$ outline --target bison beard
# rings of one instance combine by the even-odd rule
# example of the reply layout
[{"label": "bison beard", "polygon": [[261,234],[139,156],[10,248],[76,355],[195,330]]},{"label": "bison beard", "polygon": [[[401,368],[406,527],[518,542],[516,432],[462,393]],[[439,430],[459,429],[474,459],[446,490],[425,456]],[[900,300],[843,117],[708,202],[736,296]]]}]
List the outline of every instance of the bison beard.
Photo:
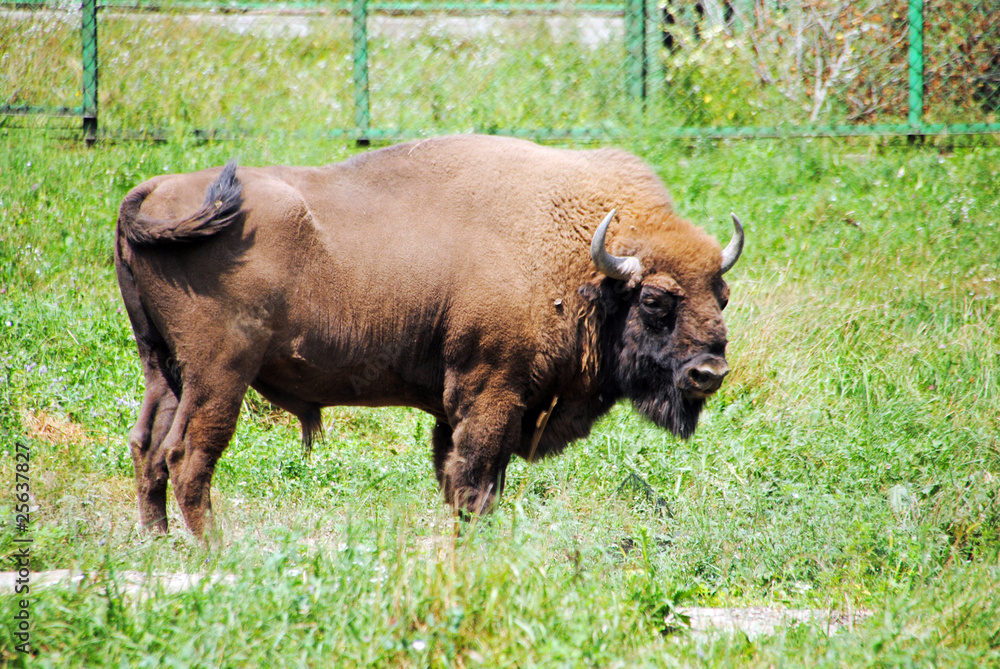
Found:
[{"label": "bison beard", "polygon": [[503,137],[457,136],[388,147],[325,167],[238,167],[234,164],[196,173],[155,177],[132,190],[120,206],[115,254],[119,283],[142,361],[146,393],[130,438],[142,525],[165,532],[168,478],[189,530],[203,537],[211,528],[210,478],[233,433],[248,388],[300,419],[306,450],[320,427],[322,406],[414,406],[436,418],[432,439],[434,469],[446,500],[459,512],[488,512],[502,490],[506,468],[513,454],[531,460],[560,452],[624,396],[657,425],[685,438],[694,433],[705,399],[717,390],[726,374],[725,275],[740,257],[744,233],[735,215],[733,239],[724,250],[708,234],[678,217],[660,180],[639,158],[618,150],[571,151]]},{"label": "bison beard", "polygon": [[667,372],[671,379],[658,388],[641,387],[649,384],[637,384],[625,390],[625,395],[630,398],[637,409],[661,428],[670,430],[674,434],[686,439],[694,434],[700,414],[706,399],[685,397],[673,381],[672,372]]},{"label": "bison beard", "polygon": [[618,357],[615,375],[619,393],[632,401],[637,410],[661,428],[685,439],[693,435],[696,429],[700,413],[705,403],[705,398],[692,397],[677,386],[678,372],[685,365],[675,362],[675,358],[668,354],[648,354],[638,349],[638,344],[630,342],[631,347],[623,349]]}]

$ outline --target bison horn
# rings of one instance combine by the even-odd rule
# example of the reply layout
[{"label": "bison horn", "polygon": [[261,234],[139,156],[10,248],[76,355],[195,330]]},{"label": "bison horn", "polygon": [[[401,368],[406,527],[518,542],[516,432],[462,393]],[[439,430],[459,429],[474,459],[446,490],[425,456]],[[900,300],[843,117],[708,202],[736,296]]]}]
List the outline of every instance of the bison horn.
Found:
[{"label": "bison horn", "polygon": [[735,230],[730,242],[723,251],[722,256],[721,273],[724,274],[733,268],[740,257],[744,246],[744,231],[741,222],[735,213],[731,213]]},{"label": "bison horn", "polygon": [[638,258],[631,256],[620,257],[609,254],[605,246],[605,240],[608,227],[617,210],[612,209],[607,215],[597,229],[594,235],[591,246],[591,256],[596,267],[607,276],[616,279],[632,282],[641,278],[642,267]]}]

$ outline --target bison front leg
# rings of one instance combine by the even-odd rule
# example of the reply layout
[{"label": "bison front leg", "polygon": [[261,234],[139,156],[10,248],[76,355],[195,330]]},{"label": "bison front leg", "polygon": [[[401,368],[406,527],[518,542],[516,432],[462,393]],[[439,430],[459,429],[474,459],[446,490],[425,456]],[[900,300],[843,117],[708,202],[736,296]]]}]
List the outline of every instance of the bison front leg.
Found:
[{"label": "bison front leg", "polygon": [[454,443],[452,438],[453,432],[451,426],[444,420],[438,418],[432,433],[433,462],[436,476],[439,484],[443,490],[445,479],[445,468],[449,458],[454,448]]},{"label": "bison front leg", "polygon": [[[507,392],[487,392],[477,393],[474,400],[452,413],[453,430],[451,436],[453,447],[444,460],[440,478],[446,501],[460,513],[482,514],[491,511],[503,491],[506,469],[518,440],[521,421],[524,409],[518,398]],[[437,464],[439,443],[435,440],[435,459]]]}]

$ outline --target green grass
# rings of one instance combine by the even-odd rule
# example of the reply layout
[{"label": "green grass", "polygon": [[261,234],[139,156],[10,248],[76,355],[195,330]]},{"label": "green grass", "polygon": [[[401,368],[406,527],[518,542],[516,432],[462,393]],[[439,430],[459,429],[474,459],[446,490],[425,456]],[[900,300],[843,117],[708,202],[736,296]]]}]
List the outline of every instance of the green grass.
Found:
[{"label": "green grass", "polygon": [[[114,144],[88,149],[13,133],[0,146],[0,557],[12,565],[15,441],[32,448],[32,570],[72,569],[93,575],[81,585],[31,590],[33,634],[38,666],[248,666],[986,666],[1000,662],[1000,437],[1000,148],[993,139],[913,147],[874,140],[629,146],[661,173],[683,214],[725,239],[731,209],[747,223],[748,247],[730,282],[731,377],[710,403],[696,437],[682,443],[620,406],[563,456],[532,466],[513,463],[498,513],[456,539],[432,475],[428,417],[414,410],[326,409],[327,439],[303,462],[295,423],[254,396],[248,398],[238,432],[216,471],[214,498],[226,546],[211,553],[185,534],[172,501],[173,535],[154,541],[139,535],[126,439],[142,395],[140,370],[114,277],[111,246],[117,205],[130,187],[153,174],[198,169],[237,156],[243,164],[326,163],[349,155],[344,145],[309,142]],[[771,636],[664,634],[664,616],[678,605],[725,606],[775,605],[874,612],[867,622],[829,637],[817,626],[788,627]],[[121,591],[126,571],[232,574],[230,581],[138,598]],[[0,661],[22,666],[8,631],[18,598],[0,592]]]}]

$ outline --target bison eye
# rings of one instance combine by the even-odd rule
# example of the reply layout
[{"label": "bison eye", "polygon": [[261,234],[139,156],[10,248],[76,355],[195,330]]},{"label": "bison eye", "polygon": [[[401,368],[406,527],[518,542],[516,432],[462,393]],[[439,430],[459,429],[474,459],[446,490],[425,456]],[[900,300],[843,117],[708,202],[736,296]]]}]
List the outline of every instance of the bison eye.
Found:
[{"label": "bison eye", "polygon": [[675,295],[657,288],[645,287],[642,291],[639,302],[639,310],[645,324],[652,329],[672,329],[676,316],[676,309],[679,298]]}]

